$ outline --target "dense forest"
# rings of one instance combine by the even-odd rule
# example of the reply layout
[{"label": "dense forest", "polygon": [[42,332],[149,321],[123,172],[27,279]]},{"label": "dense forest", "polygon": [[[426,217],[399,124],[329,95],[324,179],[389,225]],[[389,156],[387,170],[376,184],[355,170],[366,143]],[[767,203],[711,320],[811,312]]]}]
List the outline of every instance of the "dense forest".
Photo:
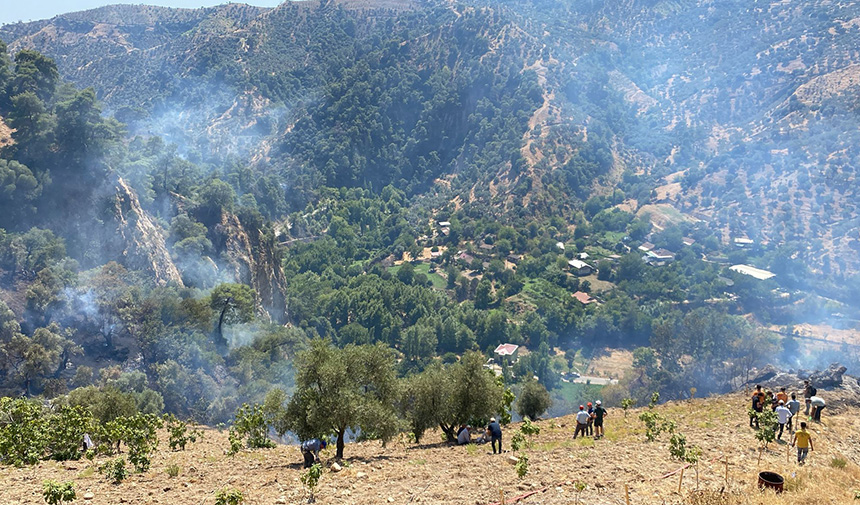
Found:
[{"label": "dense forest", "polygon": [[[250,405],[263,405],[274,430],[306,437],[335,432],[341,445],[350,428],[378,438],[440,426],[450,435],[456,424],[514,410],[513,401],[549,397],[521,415],[568,413],[583,394],[602,395],[610,406],[630,397],[644,405],[655,390],[668,399],[727,391],[754,368],[769,363],[808,368],[833,359],[858,364],[857,347],[803,353],[791,327],[806,322],[849,326],[857,317],[860,277],[836,244],[837,235],[856,248],[852,132],[833,126],[849,119],[836,94],[814,111],[795,93],[783,96],[792,114],[809,114],[809,129],[780,131],[775,117],[739,103],[728,118],[720,105],[699,108],[685,128],[672,118],[702,99],[702,88],[733,89],[729,83],[682,80],[689,90],[660,91],[673,68],[648,73],[630,61],[675,61],[665,53],[699,46],[653,45],[653,32],[674,30],[684,15],[712,16],[682,2],[646,9],[627,26],[589,22],[607,13],[593,3],[545,6],[543,2],[506,2],[501,5],[436,4],[377,10],[310,2],[268,10],[236,5],[195,11],[119,6],[0,28],[14,49],[0,45],[0,393],[47,399],[71,409],[83,407],[106,424],[120,416],[167,413],[213,425],[251,417]],[[632,369],[605,388],[568,381],[591,360],[615,348],[633,352]],[[57,49],[39,30],[62,20],[68,33],[90,33],[99,22],[118,31],[48,56],[25,45]],[[428,414],[442,397],[465,387],[494,393]],[[329,405],[310,386],[336,383],[357,403]],[[755,139],[733,134],[718,150],[707,147],[715,127],[755,129]],[[303,415],[309,405],[340,412],[336,426]],[[117,56],[118,39],[154,49],[160,65],[140,50]],[[492,352],[503,342],[522,346],[518,360],[502,360]],[[776,275],[762,280],[728,268],[752,264]],[[632,85],[655,101],[645,112],[625,92]],[[764,24],[740,5],[724,19]],[[823,137],[844,163],[813,149]],[[90,59],[98,63],[85,73],[63,69]],[[765,76],[736,87],[773,88]],[[823,27],[831,22],[804,10],[805,17]],[[680,67],[701,56],[695,53],[676,58]],[[657,262],[647,251],[671,255]],[[104,412],[119,401],[124,410]],[[568,22],[580,15],[587,26]],[[666,184],[680,188],[667,197]]]}]

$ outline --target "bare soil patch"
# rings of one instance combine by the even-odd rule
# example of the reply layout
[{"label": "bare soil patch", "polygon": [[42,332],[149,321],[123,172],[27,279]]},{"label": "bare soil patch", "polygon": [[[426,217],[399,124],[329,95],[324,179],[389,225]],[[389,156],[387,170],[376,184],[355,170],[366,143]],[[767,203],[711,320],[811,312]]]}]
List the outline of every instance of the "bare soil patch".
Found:
[{"label": "bare soil patch", "polygon": [[[596,441],[589,438],[572,440],[574,421],[570,416],[537,422],[541,430],[524,452],[529,458],[528,474],[521,480],[507,458],[513,454],[493,455],[488,445],[461,447],[442,444],[439,431],[427,433],[420,446],[402,439],[383,447],[379,442],[348,444],[345,453],[348,466],[338,473],[325,471],[317,492],[317,504],[485,504],[497,502],[502,491],[508,500],[534,490],[539,492],[519,502],[525,505],[569,505],[576,502],[575,482],[587,484],[580,497],[583,503],[625,504],[625,485],[633,504],[675,504],[722,503],[734,505],[835,504],[853,503],[854,491],[860,487],[857,435],[860,431],[860,409],[849,407],[825,414],[824,423],[811,425],[815,448],[806,466],[797,467],[786,444],[772,443],[758,462],[759,453],[753,430],[747,427],[745,393],[738,393],[722,397],[670,403],[656,408],[659,413],[677,422],[689,445],[696,444],[704,450],[698,469],[698,494],[695,468],[686,469],[678,492],[681,463],[670,458],[665,435],[655,442],[646,442],[638,408],[630,411],[626,417],[619,408],[610,408],[606,420],[606,438]],[[228,444],[226,433],[207,428],[204,439],[183,452],[170,452],[164,439],[148,473],[131,475],[119,486],[112,485],[94,469],[104,460],[59,463],[46,461],[33,468],[0,467],[3,504],[42,504],[41,487],[43,479],[74,480],[80,503],[112,505],[117,503],[187,505],[214,504],[214,491],[227,486],[242,490],[248,504],[305,504],[307,496],[299,481],[301,456],[296,446],[281,445],[269,450],[244,451],[232,457],[223,453]],[[787,491],[780,496],[757,491],[758,471],[774,471],[787,478]],[[509,441],[517,425],[504,428],[505,450],[510,451]],[[180,475],[171,479],[165,471],[171,463],[180,466]],[[835,457],[845,459],[844,469],[831,466]],[[693,501],[705,493],[721,501]],[[330,448],[321,455],[326,464],[332,462]],[[94,494],[93,500],[81,500],[88,490]],[[822,391],[825,400],[837,392]],[[726,459],[729,475],[726,482]]]}]

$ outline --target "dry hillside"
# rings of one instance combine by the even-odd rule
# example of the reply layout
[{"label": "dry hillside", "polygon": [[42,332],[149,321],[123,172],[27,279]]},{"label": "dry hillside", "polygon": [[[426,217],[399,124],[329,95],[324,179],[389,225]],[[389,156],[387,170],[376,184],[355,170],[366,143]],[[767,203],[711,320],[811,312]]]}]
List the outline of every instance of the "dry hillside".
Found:
[{"label": "dry hillside", "polygon": [[[371,504],[375,503],[486,504],[496,502],[502,490],[507,501],[536,490],[518,504],[576,504],[574,482],[586,482],[587,488],[580,494],[584,504],[624,504],[627,484],[630,504],[851,504],[860,485],[860,421],[857,407],[845,407],[826,413],[822,424],[813,426],[815,448],[806,466],[798,467],[790,460],[786,444],[772,444],[757,464],[757,443],[745,417],[746,395],[739,393],[723,397],[668,404],[657,408],[658,412],[678,422],[689,443],[702,446],[704,453],[699,469],[699,493],[695,492],[697,478],[692,468],[685,471],[680,495],[678,489],[681,463],[670,459],[665,436],[653,443],[644,442],[644,431],[636,408],[625,417],[620,409],[610,409],[606,440],[572,439],[572,416],[538,422],[542,433],[534,437],[528,453],[530,467],[527,476],[520,480],[507,457],[490,455],[488,446],[457,447],[436,443],[441,438],[437,432],[427,434],[424,447],[400,442],[384,448],[376,442],[347,445],[347,465],[340,473],[326,472],[320,481],[317,504]],[[0,481],[4,490],[0,503],[43,504],[40,492],[43,479],[74,480],[80,502],[96,504],[139,503],[181,505],[214,504],[214,491],[227,486],[241,489],[250,504],[306,503],[306,495],[299,481],[301,456],[295,446],[282,446],[269,450],[245,451],[231,458],[223,453],[228,444],[226,433],[207,429],[204,439],[183,452],[169,452],[163,440],[149,473],[131,475],[122,485],[112,486],[94,470],[100,462],[44,462],[36,468],[1,468]],[[773,470],[787,477],[786,492],[779,496],[755,491],[757,470]],[[179,477],[169,478],[165,469],[173,463],[181,468]],[[507,450],[516,424],[505,430]],[[837,398],[839,393],[823,392],[825,398]],[[333,454],[324,452],[322,457],[327,463]],[[95,495],[89,500],[82,500],[87,491]],[[728,486],[724,460],[728,458]],[[840,459],[847,463],[840,469]]]}]

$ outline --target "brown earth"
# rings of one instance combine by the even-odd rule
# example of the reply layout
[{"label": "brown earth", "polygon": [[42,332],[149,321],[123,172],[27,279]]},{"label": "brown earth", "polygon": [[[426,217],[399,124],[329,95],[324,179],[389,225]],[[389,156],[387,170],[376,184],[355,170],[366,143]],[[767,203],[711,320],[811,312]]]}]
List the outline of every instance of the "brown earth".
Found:
[{"label": "brown earth", "polygon": [[[581,496],[582,504],[624,504],[626,485],[631,504],[853,504],[855,490],[860,489],[860,409],[852,407],[825,413],[824,423],[811,426],[815,448],[806,466],[799,467],[792,461],[792,451],[784,443],[772,443],[758,464],[758,446],[753,430],[747,427],[745,394],[739,393],[722,397],[665,404],[655,410],[676,421],[689,443],[700,445],[704,451],[698,469],[698,494],[695,468],[668,475],[683,466],[669,457],[666,436],[648,444],[638,415],[642,409],[634,409],[625,417],[620,409],[609,409],[605,440],[572,439],[573,420],[571,416],[538,422],[542,432],[533,438],[527,450],[529,473],[521,480],[507,459],[512,453],[492,455],[487,445],[459,447],[439,443],[439,431],[426,433],[423,447],[401,440],[382,447],[378,441],[346,445],[346,467],[340,473],[324,472],[317,491],[318,504],[486,504],[498,501],[501,491],[508,500],[534,490],[543,490],[518,502],[527,505],[567,505],[576,503],[575,482],[587,485]],[[120,485],[111,485],[94,469],[104,461],[44,462],[33,468],[0,468],[1,504],[42,504],[41,484],[44,479],[74,480],[80,504],[157,504],[186,505],[213,504],[215,491],[227,486],[241,489],[250,505],[306,503],[307,494],[299,482],[301,458],[297,447],[282,445],[270,450],[244,451],[233,457],[223,454],[228,444],[227,433],[208,428],[204,439],[183,452],[169,452],[164,439],[148,473],[131,475]],[[781,495],[757,492],[757,471],[776,471],[787,478],[786,492]],[[510,438],[517,424],[504,429],[505,449],[510,452]],[[171,463],[180,466],[180,475],[172,479],[165,472]],[[329,449],[321,454],[326,465],[333,457]],[[83,501],[84,492],[93,492],[94,499]],[[821,391],[826,400],[839,392]],[[729,475],[726,483],[726,457]]]}]

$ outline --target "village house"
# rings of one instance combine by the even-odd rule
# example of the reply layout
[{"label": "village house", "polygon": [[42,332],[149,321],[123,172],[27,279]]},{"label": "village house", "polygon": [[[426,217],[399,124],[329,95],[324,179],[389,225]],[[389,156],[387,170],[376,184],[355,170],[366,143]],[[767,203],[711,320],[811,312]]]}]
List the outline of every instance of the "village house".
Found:
[{"label": "village house", "polygon": [[581,260],[577,259],[573,259],[568,262],[571,272],[578,276],[585,276],[590,275],[596,271],[596,269],[587,263]]},{"label": "village house", "polygon": [[647,252],[643,259],[647,264],[655,266],[661,266],[675,260],[675,254],[670,251],[661,248],[661,249],[652,250]]},{"label": "village house", "polygon": [[653,243],[647,242],[645,242],[639,246],[638,249],[639,250],[643,252],[647,252],[653,250],[655,246]]},{"label": "village house", "polygon": [[505,359],[510,363],[515,363],[517,360],[518,354],[517,354],[519,347],[518,345],[508,343],[504,343],[496,347],[494,351],[494,355],[498,357],[499,360]]},{"label": "village house", "polygon": [[594,303],[598,303],[598,301],[587,293],[580,291],[578,291],[574,293],[573,292],[572,297],[578,301],[583,305],[588,305]]}]

